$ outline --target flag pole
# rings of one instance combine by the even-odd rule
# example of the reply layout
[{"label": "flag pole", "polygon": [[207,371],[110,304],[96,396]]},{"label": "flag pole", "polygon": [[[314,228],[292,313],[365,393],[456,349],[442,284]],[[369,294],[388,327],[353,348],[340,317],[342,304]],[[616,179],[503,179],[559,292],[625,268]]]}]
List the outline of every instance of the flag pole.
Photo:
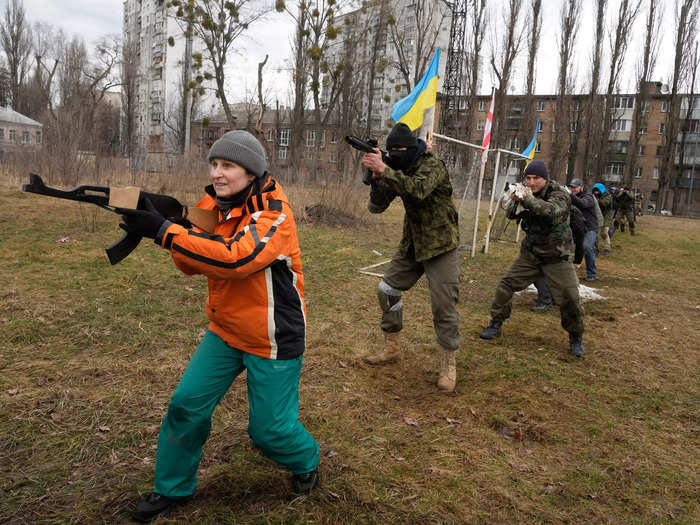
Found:
[{"label": "flag pole", "polygon": [[490,146],[495,96],[495,87],[493,87],[490,108],[484,131],[484,139],[482,142],[482,153],[480,173],[478,182],[477,193],[477,198],[472,245],[471,256],[474,257],[476,253],[476,247],[478,227],[481,196],[484,174]]}]

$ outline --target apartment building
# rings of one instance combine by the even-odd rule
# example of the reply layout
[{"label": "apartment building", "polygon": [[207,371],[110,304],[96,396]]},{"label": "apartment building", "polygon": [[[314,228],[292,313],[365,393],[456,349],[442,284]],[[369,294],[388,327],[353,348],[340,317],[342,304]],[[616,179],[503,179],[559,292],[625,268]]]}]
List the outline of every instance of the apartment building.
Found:
[{"label": "apartment building", "polygon": [[[172,151],[174,147],[172,141],[167,139],[168,123],[172,126],[178,117],[178,107],[181,106],[183,66],[188,56],[202,48],[202,44],[194,39],[190,53],[187,53],[188,45],[182,28],[174,18],[168,14],[165,0],[123,0],[123,39],[126,45],[132,43],[135,47],[138,65],[137,69],[135,123],[135,142],[140,153]],[[205,105],[208,101],[199,105]]]},{"label": "apartment building", "polygon": [[43,142],[43,124],[21,114],[8,107],[0,107],[0,163],[11,161],[17,152],[26,151],[33,151],[41,147]]},{"label": "apartment building", "polygon": [[[360,94],[358,102],[359,125],[365,126],[371,93],[372,100],[371,127],[375,134],[384,134],[394,125],[391,116],[393,105],[408,94],[414,85],[408,85],[397,67],[400,62],[399,53],[391,35],[393,29],[401,42],[402,63],[410,64],[410,80],[415,79],[415,68],[418,39],[423,35],[437,34],[435,46],[440,46],[442,55],[439,72],[438,91],[442,90],[450,34],[451,14],[446,3],[440,0],[388,0],[388,23],[382,25],[378,23],[380,6],[379,2],[368,3],[361,8],[338,17],[335,25],[341,29],[339,34],[329,47],[326,57],[329,64],[337,64],[346,60],[349,45],[353,46],[352,58],[356,79],[355,92]],[[373,54],[377,30],[379,34],[377,59],[373,86],[369,86],[369,67]],[[429,40],[421,52],[426,55],[428,63],[434,51]],[[325,107],[329,101],[328,82],[324,82],[322,102]],[[417,1],[421,3],[422,11],[416,8]]]},{"label": "apartment building", "polygon": [[[683,141],[683,176],[672,186],[672,191],[682,193],[678,195],[682,201],[695,204],[681,208],[683,213],[695,214],[700,212],[700,98],[694,97],[694,107],[689,111],[690,96],[681,96],[680,111],[675,116],[669,113],[670,106],[668,93],[663,93],[661,83],[653,83],[654,90],[650,92],[644,112],[646,117],[646,124],[640,131],[639,145],[636,152],[629,151],[629,143],[632,130],[636,98],[634,93],[616,95],[612,111],[612,125],[607,143],[606,162],[602,171],[594,175],[595,182],[602,182],[609,186],[619,187],[623,182],[623,175],[628,156],[637,155],[637,168],[633,176],[633,188],[643,195],[643,210],[654,210],[659,196],[659,178],[666,149],[666,126],[672,117],[680,122],[680,128],[675,143],[676,151],[671,179],[675,180],[680,164],[680,145]],[[554,113],[556,99],[555,95],[535,96],[532,102],[536,118],[540,120],[535,158],[551,164],[552,144],[556,133],[568,132],[570,139],[569,164],[565,173],[552,174],[557,181],[564,182],[576,177],[583,177],[585,138],[583,134],[583,108],[587,97],[583,95],[573,95],[571,105],[571,119],[568,131],[557,129]],[[511,151],[520,152],[526,147],[534,130],[522,130],[527,101],[523,95],[509,95],[506,100],[504,118],[497,132],[502,137],[491,137]],[[490,96],[479,96],[476,101],[476,112],[467,141],[478,144],[482,139],[490,102]],[[594,150],[592,154],[595,159],[600,153]]]}]

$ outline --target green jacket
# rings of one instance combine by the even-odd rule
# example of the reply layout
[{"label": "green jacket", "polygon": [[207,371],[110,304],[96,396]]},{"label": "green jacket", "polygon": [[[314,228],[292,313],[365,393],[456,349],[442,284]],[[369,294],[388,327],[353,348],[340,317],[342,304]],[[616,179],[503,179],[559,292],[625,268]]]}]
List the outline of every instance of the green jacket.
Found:
[{"label": "green jacket", "polygon": [[569,222],[571,203],[570,193],[564,187],[553,181],[548,181],[545,187],[535,195],[528,195],[521,203],[526,211],[522,214],[521,225],[526,234],[521,246],[521,252],[527,253],[539,264],[547,264],[564,261],[570,261],[574,252],[572,233]]},{"label": "green jacket", "polygon": [[598,199],[598,203],[606,224],[608,224],[612,217],[613,213],[613,199],[611,193],[608,191]]},{"label": "green jacket", "polygon": [[624,191],[620,190],[618,194],[615,196],[615,200],[617,208],[620,212],[627,211],[632,211],[634,207],[634,198],[630,195]]},{"label": "green jacket", "polygon": [[387,209],[395,197],[400,197],[404,203],[405,212],[403,234],[399,247],[401,253],[407,256],[412,245],[415,251],[415,260],[419,262],[424,261],[457,248],[459,243],[458,214],[452,199],[452,186],[445,164],[432,153],[428,151],[420,156],[416,163],[405,172],[386,168],[382,177],[371,189],[368,207],[371,213],[381,213]]}]

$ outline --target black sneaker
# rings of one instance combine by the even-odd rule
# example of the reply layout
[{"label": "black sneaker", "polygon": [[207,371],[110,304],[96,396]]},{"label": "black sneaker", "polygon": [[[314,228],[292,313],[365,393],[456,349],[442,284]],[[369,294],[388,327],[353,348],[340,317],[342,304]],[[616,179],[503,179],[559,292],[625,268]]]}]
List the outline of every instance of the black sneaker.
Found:
[{"label": "black sneaker", "polygon": [[480,338],[485,339],[492,339],[496,337],[501,337],[501,329],[502,321],[496,321],[492,320],[486,328],[484,329],[480,335]]},{"label": "black sneaker", "polygon": [[132,514],[133,520],[143,523],[148,523],[158,516],[166,513],[170,510],[172,506],[176,504],[178,500],[175,500],[154,492],[153,492],[145,496],[138,504],[135,510]]},{"label": "black sneaker", "polygon": [[292,479],[293,489],[296,494],[308,494],[315,488],[319,486],[320,480],[317,468],[316,470],[307,473],[297,474],[293,475]]},{"label": "black sneaker", "polygon": [[535,303],[530,309],[534,312],[540,313],[550,311],[553,309],[553,305],[550,303]]},{"label": "black sneaker", "polygon": [[581,334],[573,333],[569,333],[570,349],[570,353],[577,357],[582,357],[585,353],[585,351],[582,342],[582,338]]}]

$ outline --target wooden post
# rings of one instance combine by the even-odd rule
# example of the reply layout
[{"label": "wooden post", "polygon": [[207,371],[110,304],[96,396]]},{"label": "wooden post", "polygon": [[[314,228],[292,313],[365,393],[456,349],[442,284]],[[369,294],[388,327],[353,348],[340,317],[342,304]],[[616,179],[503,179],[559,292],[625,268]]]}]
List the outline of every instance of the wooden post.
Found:
[{"label": "wooden post", "polygon": [[475,215],[475,219],[472,243],[471,257],[475,257],[476,251],[477,233],[478,229],[479,217],[481,194],[482,187],[485,170],[486,163],[487,161],[489,148],[487,147],[484,152],[483,152],[477,191],[477,199]]},{"label": "wooden post", "polygon": [[500,163],[501,149],[497,150],[496,164],[491,192],[488,218],[486,236],[485,240],[484,253],[487,254],[488,250],[490,237],[490,233],[493,223],[493,210],[494,198]]}]

